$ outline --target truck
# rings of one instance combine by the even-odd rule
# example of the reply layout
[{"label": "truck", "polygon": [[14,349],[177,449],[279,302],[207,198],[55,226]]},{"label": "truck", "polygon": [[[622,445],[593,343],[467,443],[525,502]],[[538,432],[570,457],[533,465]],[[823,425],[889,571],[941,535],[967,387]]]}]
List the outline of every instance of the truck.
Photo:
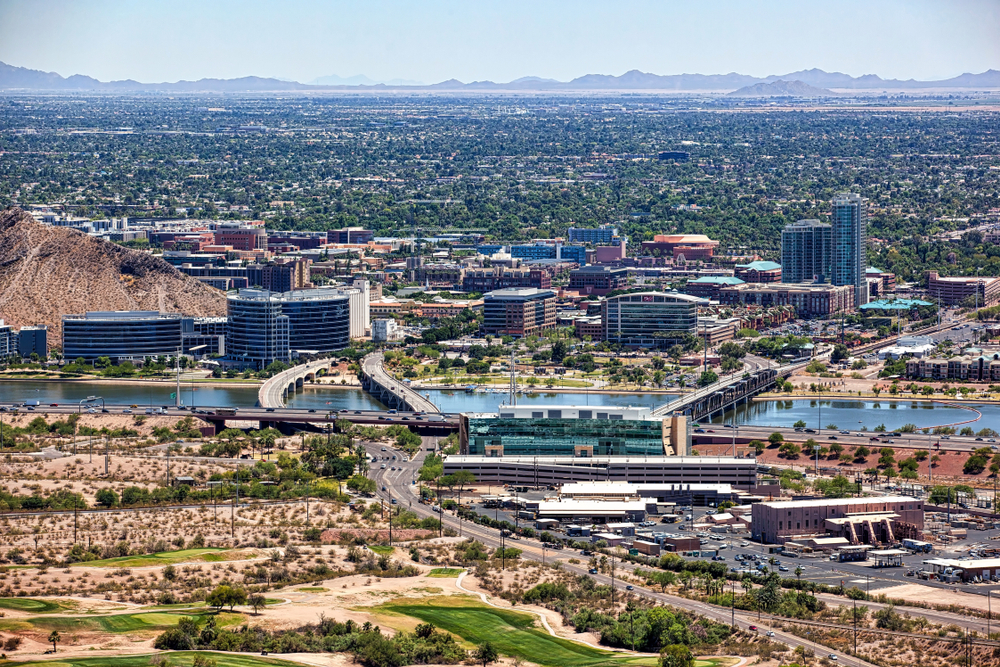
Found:
[{"label": "truck", "polygon": [[903,548],[920,553],[929,553],[932,551],[933,545],[929,542],[907,538],[902,540],[902,544]]},{"label": "truck", "polygon": [[215,412],[218,415],[231,415],[235,416],[239,408],[217,408]]},{"label": "truck", "polygon": [[26,407],[29,406],[40,406],[41,404],[39,400],[35,399],[30,399],[32,400],[26,400],[24,404]]}]

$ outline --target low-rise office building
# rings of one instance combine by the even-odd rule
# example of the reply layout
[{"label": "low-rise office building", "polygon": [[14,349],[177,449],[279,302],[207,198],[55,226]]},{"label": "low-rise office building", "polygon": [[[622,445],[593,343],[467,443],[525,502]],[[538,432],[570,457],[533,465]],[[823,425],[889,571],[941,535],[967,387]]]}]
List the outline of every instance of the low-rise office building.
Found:
[{"label": "low-rise office building", "polygon": [[4,324],[4,320],[0,318],[0,358],[5,360],[16,355],[18,346],[17,341],[17,335],[11,325]]},{"label": "low-rise office building", "polygon": [[399,339],[401,331],[399,326],[394,319],[376,319],[372,325],[372,342],[379,343],[391,342]]},{"label": "low-rise office building", "polygon": [[462,289],[467,292],[475,292],[486,293],[501,289],[516,288],[524,288],[547,289],[551,288],[551,276],[548,270],[539,268],[494,266],[489,268],[475,269],[466,271],[462,283]]},{"label": "low-rise office building", "polygon": [[[47,354],[47,326],[26,326],[21,328],[18,334],[18,342],[17,346],[18,354],[23,358],[30,357],[33,352],[44,358]],[[0,320],[0,325],[2,325],[2,320]]]},{"label": "low-rise office building", "polygon": [[553,291],[530,288],[496,290],[485,295],[483,307],[484,315],[483,329],[486,334],[499,335],[509,335],[516,338],[539,334],[556,327],[556,295]]},{"label": "low-rise office building", "polygon": [[580,228],[570,227],[567,231],[567,241],[571,243],[588,243],[596,245],[605,245],[610,244],[618,239],[619,235],[617,227],[609,225],[602,225],[596,228]]},{"label": "low-rise office building", "polygon": [[845,537],[853,544],[870,544],[891,543],[907,537],[915,537],[922,531],[924,523],[923,500],[902,496],[852,498],[762,502],[753,505],[751,531],[755,539],[770,543],[782,543],[789,540],[800,541],[812,537]]},{"label": "low-rise office building", "polygon": [[604,266],[584,266],[570,272],[568,289],[584,294],[605,295],[612,291],[622,289],[627,286],[628,274],[628,268],[612,268]]},{"label": "low-rise office building", "polygon": [[640,292],[608,297],[602,304],[602,321],[604,329],[604,340],[630,347],[643,347],[651,349],[664,349],[684,339],[685,335],[695,334],[697,329],[697,310],[699,304],[704,303],[702,299],[687,294],[655,292]]}]

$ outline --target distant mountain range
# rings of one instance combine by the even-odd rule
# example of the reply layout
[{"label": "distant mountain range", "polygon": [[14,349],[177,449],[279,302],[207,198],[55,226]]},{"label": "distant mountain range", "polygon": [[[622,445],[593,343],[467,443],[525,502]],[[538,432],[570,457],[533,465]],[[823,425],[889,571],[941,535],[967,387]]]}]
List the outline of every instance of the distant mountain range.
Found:
[{"label": "distant mountain range", "polygon": [[941,81],[928,81],[885,79],[872,74],[855,77],[846,74],[813,69],[761,78],[735,73],[716,75],[689,74],[659,75],[633,70],[619,76],[590,74],[565,82],[531,76],[504,83],[481,81],[466,83],[453,79],[430,85],[419,85],[403,80],[377,83],[362,75],[346,78],[334,76],[322,77],[308,84],[271,78],[245,77],[234,79],[205,79],[167,83],[145,83],[129,80],[105,82],[83,75],[64,77],[56,73],[17,67],[0,62],[0,90],[79,91],[134,92],[140,91],[237,93],[245,92],[330,91],[368,91],[397,90],[473,92],[500,91],[517,92],[552,91],[618,91],[709,92],[728,93],[760,84],[799,83],[815,89],[846,90],[875,92],[888,91],[961,88],[988,89],[1000,88],[1000,71],[991,70],[978,74],[965,74]]},{"label": "distant mountain range", "polygon": [[835,96],[838,94],[829,90],[809,85],[798,80],[788,81],[781,80],[770,83],[759,83],[744,87],[729,93],[728,96],[737,97],[789,97],[810,98]]}]

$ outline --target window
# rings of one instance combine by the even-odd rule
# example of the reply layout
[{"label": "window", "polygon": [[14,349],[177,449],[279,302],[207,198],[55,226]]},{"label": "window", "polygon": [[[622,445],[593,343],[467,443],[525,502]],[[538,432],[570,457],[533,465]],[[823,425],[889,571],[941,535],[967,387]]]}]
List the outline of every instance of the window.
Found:
[{"label": "window", "polygon": [[548,418],[551,419],[559,419],[562,417],[561,410],[548,410]]},{"label": "window", "polygon": [[593,411],[589,410],[579,410],[579,419],[592,419]]},{"label": "window", "polygon": [[533,411],[532,414],[532,418],[539,418],[539,419],[544,417],[544,413],[539,411],[537,412]]},{"label": "window", "polygon": [[796,522],[796,529],[800,529],[800,522]]}]

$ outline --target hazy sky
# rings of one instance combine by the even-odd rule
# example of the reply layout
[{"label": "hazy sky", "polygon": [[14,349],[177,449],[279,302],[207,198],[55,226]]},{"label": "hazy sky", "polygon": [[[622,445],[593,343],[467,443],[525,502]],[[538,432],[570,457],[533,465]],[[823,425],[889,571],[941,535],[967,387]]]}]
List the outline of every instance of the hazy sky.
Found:
[{"label": "hazy sky", "polygon": [[431,83],[447,79],[508,81],[526,75],[567,80],[588,73],[617,74],[633,69],[660,74],[737,72],[760,76],[814,67],[857,75],[872,73],[888,78],[938,79],[1000,67],[1000,0],[654,0],[649,2],[624,0],[501,0],[362,0],[351,2],[295,0],[0,0],[0,62],[67,75],[82,73],[104,80],[131,78],[146,82],[255,75],[307,81],[322,76],[363,74],[377,80],[400,78]]}]

